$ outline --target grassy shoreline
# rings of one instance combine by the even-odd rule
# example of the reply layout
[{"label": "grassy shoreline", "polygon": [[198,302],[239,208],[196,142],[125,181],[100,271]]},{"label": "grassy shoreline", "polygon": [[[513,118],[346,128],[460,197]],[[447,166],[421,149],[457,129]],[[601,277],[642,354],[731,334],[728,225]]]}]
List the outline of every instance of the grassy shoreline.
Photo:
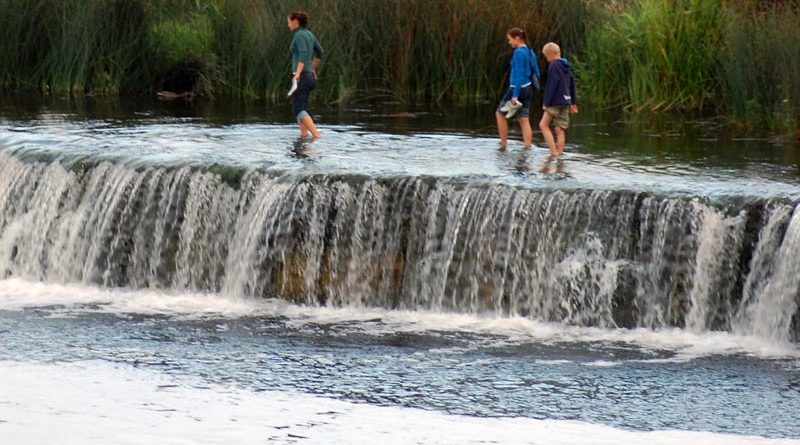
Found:
[{"label": "grassy shoreline", "polygon": [[496,99],[506,86],[509,51],[503,35],[512,24],[528,29],[534,47],[555,39],[577,67],[579,98],[597,108],[622,109],[634,113],[686,112],[725,117],[739,132],[764,132],[800,139],[800,1],[742,0],[499,0],[493,3],[482,0],[314,0],[207,0],[0,0],[0,17],[5,17],[0,33],[0,90],[29,91],[52,95],[82,95],[151,94],[156,90],[191,91],[210,98],[278,99],[284,96],[289,72],[287,12],[299,7],[311,12],[311,26],[328,50],[317,98],[332,103],[379,97],[405,102],[466,104]]}]

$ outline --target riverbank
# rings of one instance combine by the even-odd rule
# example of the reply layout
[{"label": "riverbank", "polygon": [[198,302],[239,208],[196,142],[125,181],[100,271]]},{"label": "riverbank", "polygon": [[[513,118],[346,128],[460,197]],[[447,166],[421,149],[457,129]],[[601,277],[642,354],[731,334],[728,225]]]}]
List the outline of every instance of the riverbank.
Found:
[{"label": "riverbank", "polygon": [[[502,37],[508,27],[508,10],[515,11],[515,24],[526,28],[535,47],[551,39],[561,42],[565,55],[576,63],[581,100],[600,108],[623,109],[632,115],[676,111],[723,117],[734,131],[749,134],[763,132],[800,141],[800,5],[795,1],[771,3],[743,1],[679,0],[630,0],[614,2],[535,0],[490,3],[476,0],[417,1],[375,1],[368,5],[347,0],[331,0],[324,5],[299,3],[312,14],[311,26],[328,50],[317,98],[328,103],[346,103],[365,98],[384,98],[406,103],[472,103],[496,99],[505,86],[509,51]],[[148,3],[130,0],[0,1],[0,16],[7,17],[0,42],[0,87],[5,90],[59,96],[134,94],[147,96],[159,90],[188,91],[214,99],[276,99],[284,95],[288,76],[286,13],[299,5],[293,2],[155,0]]]}]

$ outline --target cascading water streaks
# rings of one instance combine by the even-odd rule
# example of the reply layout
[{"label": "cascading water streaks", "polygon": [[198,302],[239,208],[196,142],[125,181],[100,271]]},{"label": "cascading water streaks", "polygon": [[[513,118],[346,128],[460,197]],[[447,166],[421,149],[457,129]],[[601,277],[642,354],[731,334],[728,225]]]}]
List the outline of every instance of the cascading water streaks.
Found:
[{"label": "cascading water streaks", "polygon": [[736,283],[735,277],[725,273],[727,270],[738,274],[736,268],[740,252],[726,247],[741,245],[743,233],[742,226],[744,219],[739,215],[732,217],[726,217],[709,207],[695,203],[695,208],[692,213],[695,217],[694,223],[697,242],[694,275],[691,280],[692,286],[689,292],[690,307],[686,323],[687,327],[701,332],[714,323],[712,319],[719,311],[712,310],[725,302],[725,296],[735,294],[730,287]]},{"label": "cascading water streaks", "polygon": [[[798,300],[797,296],[800,292],[800,206],[796,206],[777,250],[769,252],[769,256],[771,260],[767,266],[763,260],[759,265],[767,271],[759,270],[761,280],[751,280],[746,288],[746,298],[756,300],[751,304],[742,306],[745,313],[744,319],[739,321],[738,330],[760,337],[773,338],[780,341],[790,341],[793,332],[798,333]],[[784,224],[789,211],[786,207],[780,207],[775,211],[778,224]],[[774,225],[766,225],[764,231],[774,230]],[[758,290],[754,290],[752,286],[758,286]],[[790,326],[794,323],[794,329]]]},{"label": "cascading water streaks", "polygon": [[800,291],[800,211],[787,201],[749,198],[721,205],[698,198],[614,190],[522,189],[504,185],[422,177],[373,178],[341,175],[272,175],[257,171],[224,176],[205,169],[152,167],[138,170],[110,163],[65,165],[24,162],[0,153],[0,270],[3,276],[50,282],[79,282],[115,287],[183,289],[245,297],[276,297],[312,305],[361,306],[522,316],[577,325],[608,327],[686,327],[696,330],[732,330],[783,341],[797,340]]}]

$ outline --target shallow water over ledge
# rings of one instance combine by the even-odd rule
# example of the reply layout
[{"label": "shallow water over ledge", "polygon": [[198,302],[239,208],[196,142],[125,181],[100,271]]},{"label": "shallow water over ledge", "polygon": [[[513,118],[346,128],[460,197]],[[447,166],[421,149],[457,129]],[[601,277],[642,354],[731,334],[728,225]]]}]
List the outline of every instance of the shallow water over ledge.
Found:
[{"label": "shallow water over ledge", "polygon": [[363,174],[377,177],[432,176],[507,183],[515,186],[637,190],[717,197],[734,195],[800,198],[800,145],[780,145],[764,140],[714,139],[714,130],[697,124],[667,122],[633,128],[620,123],[611,116],[591,113],[576,115],[568,137],[567,153],[561,161],[550,160],[540,134],[535,132],[535,149],[524,151],[514,134],[507,150],[499,152],[492,115],[480,109],[411,109],[397,105],[377,105],[332,109],[321,108],[317,115],[324,137],[314,142],[299,140],[296,125],[281,104],[226,106],[165,104],[142,101],[129,103],[83,106],[59,104],[22,109],[11,105],[0,106],[0,151],[29,159],[59,159],[65,162],[109,160],[134,165],[190,165],[263,170],[291,174]]}]

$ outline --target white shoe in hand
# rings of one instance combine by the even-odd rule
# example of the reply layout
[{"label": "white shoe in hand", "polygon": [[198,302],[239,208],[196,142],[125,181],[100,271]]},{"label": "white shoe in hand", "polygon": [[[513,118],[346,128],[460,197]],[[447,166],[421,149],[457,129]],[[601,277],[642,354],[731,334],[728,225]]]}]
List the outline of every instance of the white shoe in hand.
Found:
[{"label": "white shoe in hand", "polygon": [[292,81],[292,85],[287,95],[287,97],[291,97],[291,96],[297,89],[298,85],[298,81],[294,79]]},{"label": "white shoe in hand", "polygon": [[523,104],[521,102],[517,101],[510,101],[508,102],[509,106],[509,110],[506,114],[506,118],[509,119],[516,115],[517,111],[521,109]]}]

